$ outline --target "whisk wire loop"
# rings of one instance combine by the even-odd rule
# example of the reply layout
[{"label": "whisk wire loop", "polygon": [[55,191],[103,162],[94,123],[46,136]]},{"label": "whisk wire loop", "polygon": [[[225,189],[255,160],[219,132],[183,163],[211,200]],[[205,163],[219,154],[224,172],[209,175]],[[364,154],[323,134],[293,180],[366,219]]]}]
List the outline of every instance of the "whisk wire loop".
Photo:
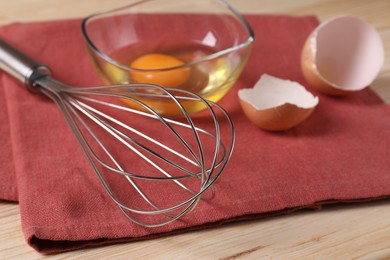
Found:
[{"label": "whisk wire loop", "polygon": [[[227,112],[217,104],[206,100],[195,94],[182,90],[172,90],[176,95],[160,87],[148,85],[142,85],[90,87],[69,87],[48,77],[44,77],[37,81],[42,92],[52,99],[63,113],[99,179],[103,187],[111,198],[129,219],[142,226],[153,227],[164,225],[178,219],[194,210],[205,192],[211,188],[212,193],[214,192],[213,185],[224,169],[231,156],[234,142],[234,129],[233,124]],[[190,158],[184,154],[146,134],[132,126],[124,123],[113,115],[94,107],[93,104],[104,107],[157,120],[173,135],[189,154]],[[93,125],[97,126],[158,171],[163,176],[133,173],[125,169],[116,159],[110,150],[92,129]],[[189,193],[190,197],[184,195],[181,202],[166,206],[159,206],[143,190],[135,181],[137,179],[156,181],[172,181],[184,191]],[[133,189],[145,203],[142,208],[137,208],[124,202],[117,196],[107,178],[106,170],[122,175],[129,182]],[[173,100],[182,112],[185,120],[181,121],[163,117],[142,101],[147,96]],[[213,132],[198,127],[186,111],[181,102],[201,102],[209,113],[214,128]],[[228,121],[231,133],[231,138],[228,149],[221,140],[221,135],[218,118],[214,109],[219,110]],[[198,170],[190,170],[157,151],[129,134],[134,135],[155,145],[167,153],[187,162]],[[212,159],[206,161],[202,142],[200,134],[212,139],[214,143]],[[186,128],[191,132],[197,148],[197,153],[179,132],[174,127]],[[124,101],[131,101],[142,107],[142,111],[114,102],[108,103],[101,97]],[[151,156],[182,173],[172,175],[148,156]],[[192,184],[187,185],[180,181],[194,178],[200,181],[196,191]],[[96,154],[95,148],[90,145],[85,135],[89,135],[100,150],[100,155]],[[156,216],[157,220],[153,219],[145,221],[139,216]],[[140,89],[152,90],[159,93],[138,93]],[[108,158],[109,162],[102,159],[103,155]],[[92,121],[92,125],[85,120]],[[145,205],[149,205],[149,210]]]}]

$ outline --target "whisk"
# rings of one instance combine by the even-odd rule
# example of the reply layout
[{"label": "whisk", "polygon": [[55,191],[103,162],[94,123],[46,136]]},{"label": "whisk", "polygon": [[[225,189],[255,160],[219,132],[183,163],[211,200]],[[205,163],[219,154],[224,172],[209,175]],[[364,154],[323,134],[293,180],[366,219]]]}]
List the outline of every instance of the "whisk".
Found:
[{"label": "whisk", "polygon": [[[31,92],[41,92],[53,100],[61,111],[81,146],[100,182],[109,196],[126,216],[135,223],[147,227],[154,227],[164,225],[178,219],[192,211],[205,194],[214,195],[213,185],[224,170],[231,157],[235,138],[233,122],[227,113],[222,107],[195,94],[181,89],[167,89],[154,85],[136,84],[89,87],[71,87],[52,78],[49,68],[32,59],[4,41],[0,39],[0,68],[23,83]],[[148,104],[149,100],[168,103],[180,111],[182,117],[173,119],[162,115]],[[190,116],[185,109],[195,104],[205,106],[200,115]]]}]

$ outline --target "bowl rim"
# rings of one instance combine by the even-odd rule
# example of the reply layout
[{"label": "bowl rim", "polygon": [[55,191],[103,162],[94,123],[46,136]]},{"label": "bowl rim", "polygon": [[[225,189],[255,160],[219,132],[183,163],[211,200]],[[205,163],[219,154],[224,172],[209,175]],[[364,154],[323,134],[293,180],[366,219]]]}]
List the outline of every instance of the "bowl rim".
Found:
[{"label": "bowl rim", "polygon": [[240,22],[248,33],[248,37],[247,40],[239,44],[219,51],[198,59],[183,63],[182,65],[171,67],[159,69],[139,69],[130,67],[120,63],[110,57],[99,49],[93,42],[90,38],[88,34],[87,23],[93,18],[111,13],[129,8],[152,0],[142,0],[131,4],[105,11],[97,12],[87,16],[82,20],[81,24],[81,28],[83,37],[87,44],[96,54],[109,63],[115,66],[127,71],[152,72],[165,71],[183,68],[187,67],[206,61],[211,60],[242,48],[246,47],[250,45],[254,42],[255,38],[254,32],[250,25],[244,17],[229,3],[225,0],[216,0],[227,7],[232,13]]}]

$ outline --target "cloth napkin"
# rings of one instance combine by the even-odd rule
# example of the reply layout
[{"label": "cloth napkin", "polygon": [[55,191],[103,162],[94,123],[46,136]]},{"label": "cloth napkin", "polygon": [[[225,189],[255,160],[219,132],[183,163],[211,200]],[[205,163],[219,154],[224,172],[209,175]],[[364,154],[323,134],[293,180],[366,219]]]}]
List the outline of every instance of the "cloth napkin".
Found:
[{"label": "cloth napkin", "polygon": [[[6,200],[19,200],[22,226],[27,242],[39,252],[52,253],[109,243],[138,240],[210,227],[229,222],[286,213],[305,208],[320,208],[322,204],[364,201],[388,198],[390,194],[390,107],[382,102],[369,88],[346,97],[331,97],[317,93],[304,81],[299,64],[300,51],[307,36],[319,24],[315,17],[297,17],[265,15],[246,15],[257,37],[249,63],[237,83],[220,104],[226,108],[234,120],[237,136],[235,150],[230,163],[216,184],[216,196],[210,201],[201,201],[194,211],[182,220],[157,228],[144,228],[129,221],[108,197],[93,173],[79,145],[55,105],[45,97],[29,93],[8,75],[0,74],[0,131],[1,170],[0,197]],[[0,36],[50,67],[57,79],[72,85],[87,86],[101,84],[87,57],[80,29],[80,20],[56,21],[7,25],[0,28]],[[320,105],[305,122],[290,130],[277,133],[263,131],[252,125],[244,115],[238,103],[237,92],[240,88],[252,87],[263,73],[300,82],[320,98]]]}]

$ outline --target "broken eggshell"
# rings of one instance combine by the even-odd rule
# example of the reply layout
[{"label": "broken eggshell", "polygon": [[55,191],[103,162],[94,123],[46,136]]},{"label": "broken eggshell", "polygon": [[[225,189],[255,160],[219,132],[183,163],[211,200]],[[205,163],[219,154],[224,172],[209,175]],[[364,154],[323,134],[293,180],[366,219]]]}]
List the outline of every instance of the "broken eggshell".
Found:
[{"label": "broken eggshell", "polygon": [[316,98],[302,86],[296,82],[281,79],[265,74],[264,73],[252,89],[240,89],[238,93],[240,103],[245,114],[255,125],[262,129],[270,131],[279,131],[289,129],[301,123],[311,114],[319,101],[317,96]]},{"label": "broken eggshell", "polygon": [[372,83],[377,76],[384,63],[384,50],[382,41],[378,32],[369,24],[360,18],[352,16],[342,16],[330,20],[319,25],[311,34],[306,41],[301,54],[301,66],[303,74],[308,83],[314,88],[324,93],[334,95],[345,95],[363,89]]}]

